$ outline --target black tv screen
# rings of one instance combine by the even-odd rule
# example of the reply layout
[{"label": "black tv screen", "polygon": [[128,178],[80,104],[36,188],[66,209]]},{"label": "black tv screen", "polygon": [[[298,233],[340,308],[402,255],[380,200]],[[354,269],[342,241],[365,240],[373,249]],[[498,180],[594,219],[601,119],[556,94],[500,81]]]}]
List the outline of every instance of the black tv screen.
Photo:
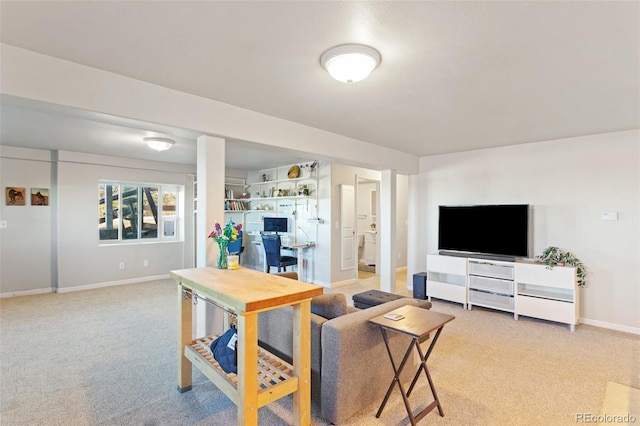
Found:
[{"label": "black tv screen", "polygon": [[265,217],[263,220],[263,231],[268,232],[285,233],[288,231],[288,227],[287,218],[275,217]]},{"label": "black tv screen", "polygon": [[529,253],[529,205],[477,205],[473,206],[439,206],[439,223],[438,250],[475,253],[519,257],[527,257]]}]

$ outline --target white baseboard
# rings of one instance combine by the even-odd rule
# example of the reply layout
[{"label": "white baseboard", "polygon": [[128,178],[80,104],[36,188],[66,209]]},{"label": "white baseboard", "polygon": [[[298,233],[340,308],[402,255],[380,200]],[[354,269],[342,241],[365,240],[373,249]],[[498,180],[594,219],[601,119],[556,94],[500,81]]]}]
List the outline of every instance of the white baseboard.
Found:
[{"label": "white baseboard", "polygon": [[333,282],[327,287],[330,288],[336,288],[348,285],[353,284],[357,282],[357,279],[348,279],[348,280]]},{"label": "white baseboard", "polygon": [[114,286],[137,283],[170,278],[169,274],[163,274],[165,275],[150,276],[138,278],[124,280],[114,281],[84,285],[79,286],[65,287],[58,287],[56,290],[57,293],[66,293],[76,291],[95,289],[100,288]]},{"label": "white baseboard", "polygon": [[0,293],[0,298],[16,297],[40,294],[50,293],[54,292],[52,288],[41,288],[43,289],[38,289],[19,291]]},{"label": "white baseboard", "polygon": [[635,327],[618,324],[601,321],[583,318],[579,319],[580,324],[589,325],[602,328],[625,332],[637,335],[640,335],[640,327]]}]

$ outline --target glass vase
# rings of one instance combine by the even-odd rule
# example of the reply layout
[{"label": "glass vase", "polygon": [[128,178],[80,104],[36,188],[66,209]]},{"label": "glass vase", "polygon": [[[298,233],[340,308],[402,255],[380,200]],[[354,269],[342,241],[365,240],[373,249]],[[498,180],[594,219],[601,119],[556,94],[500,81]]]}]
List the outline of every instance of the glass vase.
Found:
[{"label": "glass vase", "polygon": [[219,241],[218,243],[219,249],[219,253],[217,267],[219,269],[227,269],[228,265],[228,251],[227,247],[228,245],[228,241]]}]

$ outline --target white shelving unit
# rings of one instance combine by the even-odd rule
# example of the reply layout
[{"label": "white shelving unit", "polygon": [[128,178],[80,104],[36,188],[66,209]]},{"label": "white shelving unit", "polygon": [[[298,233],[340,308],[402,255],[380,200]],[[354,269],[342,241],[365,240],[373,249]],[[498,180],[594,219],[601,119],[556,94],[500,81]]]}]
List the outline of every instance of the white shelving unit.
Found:
[{"label": "white shelving unit", "polygon": [[577,279],[575,267],[556,267],[548,270],[544,265],[516,263],[515,270],[516,291],[515,296],[516,309],[515,318],[518,319],[518,315],[528,316],[553,321],[569,324],[571,331],[575,331],[575,325],[579,324],[579,299],[577,289]]},{"label": "white shelving unit", "polygon": [[[264,217],[286,217],[288,221],[288,232],[281,235],[283,245],[312,241],[317,242],[317,224],[323,222],[318,217],[318,168],[312,173],[299,165],[298,176],[289,178],[289,173],[295,165],[285,165],[280,167],[248,172],[247,179],[227,178],[225,188],[233,191],[234,197],[224,199],[231,205],[238,205],[238,210],[225,210],[225,220],[233,219],[236,223],[243,223],[244,241],[243,266],[261,270],[264,262],[261,235]],[[246,197],[238,198],[238,194],[246,193]],[[309,250],[309,257],[314,252]],[[310,263],[311,258],[305,260]],[[228,191],[226,195],[231,195]]]},{"label": "white shelving unit", "polygon": [[246,178],[225,177],[225,214],[230,214],[249,209],[248,196],[242,199],[242,194],[249,194],[245,192],[249,187],[246,183]]},{"label": "white shelving unit", "polygon": [[579,302],[576,271],[574,267],[556,267],[551,270],[540,264],[520,262],[511,262],[438,255],[427,255],[427,296],[430,301],[432,297],[464,304],[463,307],[470,309],[475,305],[513,313],[516,321],[520,315],[568,324],[573,332],[579,321]]},{"label": "white shelving unit", "polygon": [[467,281],[467,258],[433,255],[428,255],[427,260],[427,295],[430,302],[433,297],[440,299],[462,303],[465,310],[468,302],[467,292],[468,290]]}]

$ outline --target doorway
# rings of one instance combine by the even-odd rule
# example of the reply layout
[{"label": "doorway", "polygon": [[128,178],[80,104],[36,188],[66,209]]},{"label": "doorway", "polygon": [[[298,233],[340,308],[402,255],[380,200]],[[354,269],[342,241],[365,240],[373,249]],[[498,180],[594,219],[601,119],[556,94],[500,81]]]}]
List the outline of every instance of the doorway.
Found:
[{"label": "doorway", "polygon": [[377,215],[377,207],[379,204],[379,181],[362,178],[357,178],[357,193],[356,202],[357,220],[356,224],[357,236],[358,279],[367,279],[376,276],[378,273],[379,245]]}]

